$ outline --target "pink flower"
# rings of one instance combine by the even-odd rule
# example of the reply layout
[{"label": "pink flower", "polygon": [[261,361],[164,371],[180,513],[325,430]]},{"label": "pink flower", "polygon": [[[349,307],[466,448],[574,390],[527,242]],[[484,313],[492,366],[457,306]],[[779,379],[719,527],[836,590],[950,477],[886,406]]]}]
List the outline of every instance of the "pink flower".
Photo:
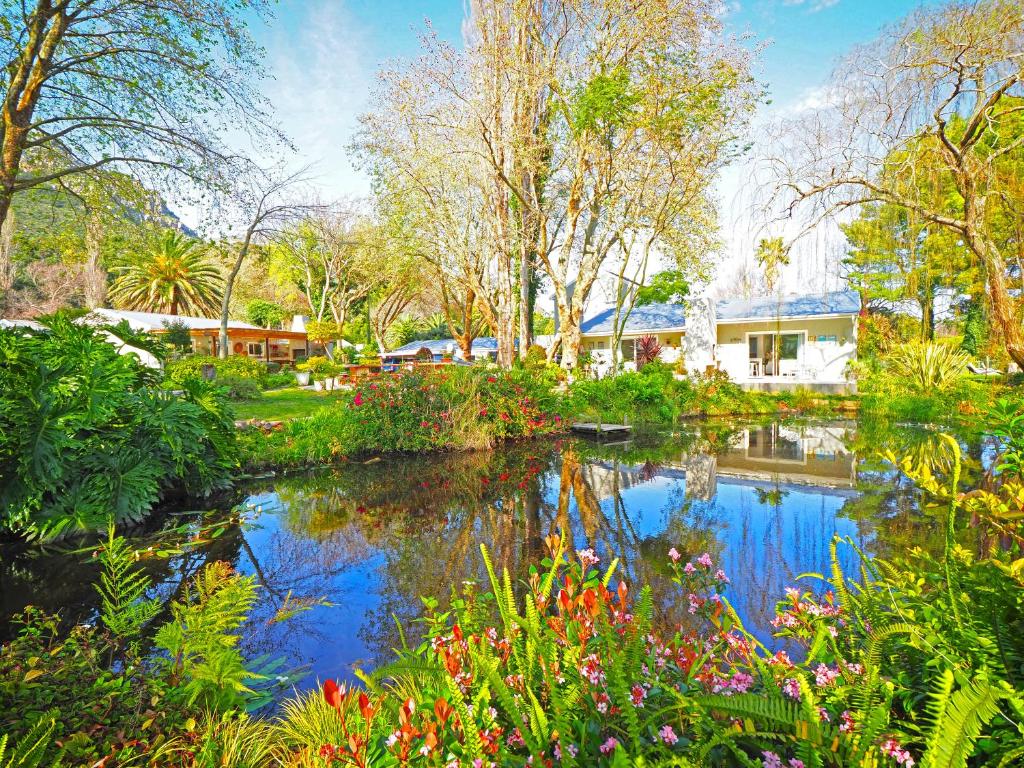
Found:
[{"label": "pink flower", "polygon": [[821,687],[828,686],[838,678],[839,674],[838,669],[833,669],[821,663],[819,663],[815,670],[815,676],[816,684]]},{"label": "pink flower", "polygon": [[617,740],[613,737],[609,737],[605,743],[600,746],[600,750],[602,754],[610,754],[618,745]]},{"label": "pink flower", "polygon": [[363,403],[362,393],[358,391],[352,403],[356,406],[361,406]]},{"label": "pink flower", "polygon": [[599,558],[591,547],[586,549],[577,551],[577,556],[581,563],[584,569],[588,569],[591,565],[595,565],[599,563]]},{"label": "pink flower", "polygon": [[684,572],[688,574],[692,574],[696,572],[696,570],[692,562],[688,562],[684,567]]},{"label": "pink flower", "polygon": [[791,758],[789,761],[789,765],[793,768],[805,768],[803,761],[796,758]]},{"label": "pink flower", "polygon": [[680,553],[673,547],[669,550],[668,555],[672,561],[674,563],[679,561],[681,557]]},{"label": "pink flower", "polygon": [[715,577],[717,581],[724,583],[729,583],[730,581],[725,572],[720,568],[716,570]]},{"label": "pink flower", "polygon": [[659,734],[663,742],[668,745],[673,745],[679,740],[671,725],[666,724],[659,730]]},{"label": "pink flower", "polygon": [[697,563],[702,566],[709,569],[712,567],[713,563],[709,553],[705,552],[697,559]]},{"label": "pink flower", "polygon": [[762,764],[763,768],[781,768],[782,765],[780,756],[771,751],[765,751],[762,753],[763,757]]},{"label": "pink flower", "polygon": [[887,756],[894,758],[897,763],[905,768],[913,768],[915,762],[908,750],[902,748],[900,744],[894,739],[889,738],[880,745],[881,751]]},{"label": "pink flower", "polygon": [[742,693],[747,691],[753,683],[754,678],[750,675],[741,671],[736,671],[733,675],[728,684],[730,688],[737,692]]},{"label": "pink flower", "polygon": [[839,732],[851,732],[853,729],[855,724],[851,714],[848,710],[841,713],[841,723],[839,727]]},{"label": "pink flower", "polygon": [[784,694],[797,701],[799,701],[801,696],[799,681],[795,678],[789,678],[784,681],[782,688]]}]

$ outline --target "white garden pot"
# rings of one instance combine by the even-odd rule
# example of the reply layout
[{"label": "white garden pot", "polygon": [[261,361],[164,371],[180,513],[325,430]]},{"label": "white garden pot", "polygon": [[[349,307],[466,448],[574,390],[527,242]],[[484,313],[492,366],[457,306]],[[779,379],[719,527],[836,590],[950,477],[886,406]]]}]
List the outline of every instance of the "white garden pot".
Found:
[{"label": "white garden pot", "polygon": [[321,380],[315,380],[314,383],[314,391],[323,391],[325,388],[325,382]]},{"label": "white garden pot", "polygon": [[310,382],[310,377],[311,375],[309,371],[296,371],[295,374],[296,382],[298,386],[307,386]]}]

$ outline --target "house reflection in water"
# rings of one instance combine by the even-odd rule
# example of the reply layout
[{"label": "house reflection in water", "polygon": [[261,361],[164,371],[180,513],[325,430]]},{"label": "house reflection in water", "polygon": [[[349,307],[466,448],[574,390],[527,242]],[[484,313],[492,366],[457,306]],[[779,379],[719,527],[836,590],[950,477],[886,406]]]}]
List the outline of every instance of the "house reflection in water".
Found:
[{"label": "house reflection in water", "polygon": [[725,453],[717,456],[717,473],[723,476],[834,488],[853,488],[856,483],[856,467],[854,456],[845,443],[847,428],[842,425],[789,426],[777,423],[742,430]]},{"label": "house reflection in water", "polygon": [[[734,582],[727,594],[743,621],[765,640],[775,603],[802,573],[829,573],[832,536],[851,537],[863,548],[870,550],[872,532],[844,514],[845,503],[856,497],[857,459],[845,442],[854,425],[838,422],[812,425],[773,424],[739,429],[721,449],[682,452],[670,458],[661,453],[656,464],[621,463],[607,458],[584,465],[583,473],[602,506],[616,504],[625,514],[639,538],[650,542],[659,551],[677,543],[674,537],[700,538],[699,531],[710,537],[707,545]],[[847,546],[839,549],[840,565],[848,572],[855,572],[857,554]],[[685,552],[689,558],[700,552]]]}]

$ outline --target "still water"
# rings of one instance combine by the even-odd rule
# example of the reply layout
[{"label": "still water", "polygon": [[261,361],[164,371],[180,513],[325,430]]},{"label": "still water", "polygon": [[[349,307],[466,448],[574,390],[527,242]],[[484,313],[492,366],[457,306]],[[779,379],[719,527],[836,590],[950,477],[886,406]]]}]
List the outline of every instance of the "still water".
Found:
[{"label": "still water", "polygon": [[[876,457],[881,442],[898,450],[929,438],[925,433],[844,422],[711,423],[615,443],[571,439],[530,442],[487,453],[398,458],[261,481],[244,489],[242,505],[233,513],[181,513],[164,521],[164,531],[138,535],[133,544],[171,552],[143,560],[165,598],[175,595],[206,561],[226,560],[259,580],[259,603],[246,638],[249,652],[284,656],[292,667],[308,667],[307,685],[326,677],[348,678],[355,665],[370,666],[387,659],[404,634],[416,643],[423,594],[444,598],[483,576],[479,544],[488,546],[497,567],[519,575],[544,556],[544,536],[561,530],[574,550],[592,546],[606,565],[615,556],[628,583],[651,583],[663,623],[687,621],[669,578],[666,553],[674,546],[687,559],[707,551],[732,580],[727,595],[749,629],[771,644],[769,621],[776,601],[803,574],[828,573],[833,536],[847,537],[869,555],[891,555],[912,546],[934,546],[938,527],[919,509],[909,482]],[[29,602],[60,613],[67,623],[94,620],[96,566],[88,551],[34,550],[4,557],[0,566],[0,639],[16,631],[9,618]],[[176,549],[190,534],[217,528],[220,534],[209,543]],[[859,560],[853,546],[838,549],[842,567],[852,573]],[[313,605],[288,622],[272,621],[282,607]]]}]

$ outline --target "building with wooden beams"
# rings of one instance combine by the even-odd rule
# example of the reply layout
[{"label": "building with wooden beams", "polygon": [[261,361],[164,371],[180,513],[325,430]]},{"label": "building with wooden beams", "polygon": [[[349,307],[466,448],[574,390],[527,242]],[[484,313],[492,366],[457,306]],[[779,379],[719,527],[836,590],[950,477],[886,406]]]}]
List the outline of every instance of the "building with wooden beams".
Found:
[{"label": "building with wooden beams", "polygon": [[[244,322],[230,320],[228,326],[228,355],[240,355],[263,360],[267,362],[290,363],[308,356],[310,345],[301,321],[291,330],[261,328]],[[87,318],[93,322],[116,324],[125,320],[134,330],[157,334],[166,333],[171,324],[180,324],[187,328],[192,339],[193,353],[216,356],[219,352],[220,319],[215,319],[156,313],[98,308],[91,311]]]}]

